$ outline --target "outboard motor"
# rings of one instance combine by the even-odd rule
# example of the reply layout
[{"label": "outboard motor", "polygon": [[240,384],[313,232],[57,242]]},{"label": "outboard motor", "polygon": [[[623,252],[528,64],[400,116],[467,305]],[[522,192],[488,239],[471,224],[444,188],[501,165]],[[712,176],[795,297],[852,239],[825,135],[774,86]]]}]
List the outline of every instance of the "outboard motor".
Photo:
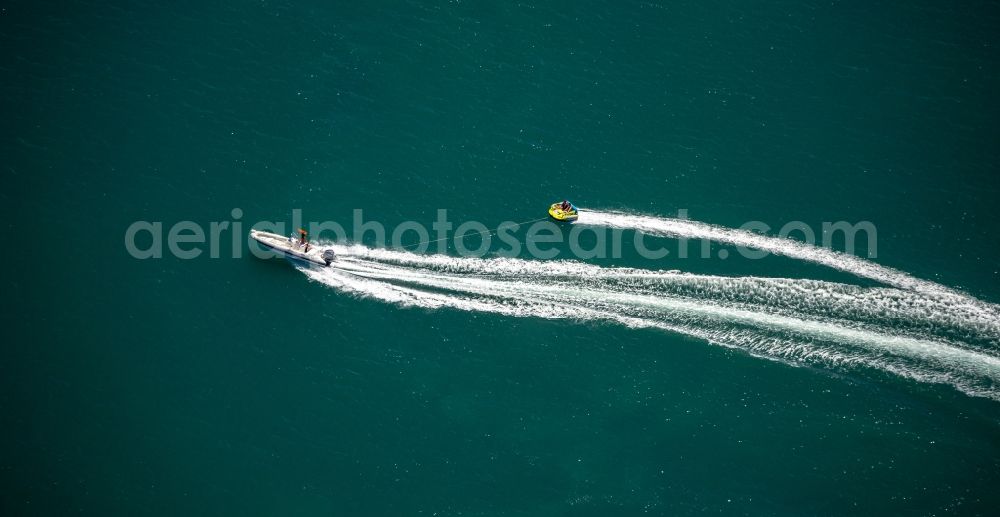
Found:
[{"label": "outboard motor", "polygon": [[334,250],[331,248],[327,248],[322,252],[322,257],[328,267],[335,259],[336,257]]}]

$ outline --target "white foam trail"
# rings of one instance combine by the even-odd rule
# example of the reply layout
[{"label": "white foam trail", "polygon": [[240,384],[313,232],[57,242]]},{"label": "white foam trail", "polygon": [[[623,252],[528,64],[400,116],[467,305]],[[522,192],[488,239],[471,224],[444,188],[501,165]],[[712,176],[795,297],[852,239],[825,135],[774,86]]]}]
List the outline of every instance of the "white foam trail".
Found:
[{"label": "white foam trail", "polygon": [[371,267],[349,266],[343,269],[364,277],[388,282],[397,281],[409,282],[432,288],[457,290],[482,296],[504,296],[520,299],[544,300],[556,303],[571,299],[575,305],[587,301],[592,306],[621,306],[620,308],[652,308],[673,313],[673,318],[678,316],[788,330],[824,338],[853,343],[861,343],[871,348],[904,355],[910,355],[925,360],[941,360],[973,369],[983,364],[1000,370],[1000,359],[942,344],[896,336],[869,333],[820,321],[810,321],[778,315],[755,312],[712,304],[659,296],[639,295],[608,291],[600,291],[563,284],[558,285],[438,275],[395,267]]},{"label": "white foam trail", "polygon": [[657,236],[709,240],[763,251],[816,263],[895,287],[936,295],[961,296],[961,293],[936,283],[915,278],[908,274],[855,256],[785,238],[764,235],[745,230],[717,226],[691,220],[630,214],[622,212],[581,209],[577,223],[623,229],[630,229]]},{"label": "white foam trail", "polygon": [[[864,365],[923,381],[949,383],[968,393],[1000,399],[1000,360],[992,353],[960,343],[953,343],[930,335],[923,337],[896,334],[888,327],[872,330],[867,323],[809,316],[782,305],[743,300],[738,303],[716,296],[744,281],[750,290],[763,286],[786,294],[800,291],[799,298],[826,299],[816,292],[828,292],[864,304],[863,288],[847,286],[838,294],[838,284],[806,280],[760,279],[728,279],[622,269],[608,269],[572,262],[543,262],[514,259],[479,259],[421,255],[353,246],[337,248],[341,255],[333,268],[304,271],[312,279],[356,294],[396,304],[429,308],[449,308],[506,315],[610,321],[631,327],[647,327],[679,332],[774,359],[844,367]],[[614,284],[622,279],[685,284],[694,281],[712,286],[702,298],[662,291],[636,291],[632,286]],[[986,320],[987,342],[995,341],[996,316]],[[945,314],[951,305],[930,305],[931,309]],[[900,299],[916,294],[893,290]],[[900,308],[898,318],[915,317]],[[940,322],[955,316],[940,316]]]},{"label": "white foam trail", "polygon": [[536,261],[513,258],[461,258],[444,255],[426,255],[360,246],[336,247],[342,262],[358,261],[393,264],[445,273],[552,281],[561,280],[593,284],[596,288],[699,299],[750,307],[754,310],[796,314],[805,317],[818,317],[876,324],[898,330],[931,333],[945,338],[976,342],[1000,348],[1000,308],[964,297],[942,296],[932,297],[893,288],[868,288],[815,280],[697,275],[626,268],[606,268],[578,262],[562,261]]}]

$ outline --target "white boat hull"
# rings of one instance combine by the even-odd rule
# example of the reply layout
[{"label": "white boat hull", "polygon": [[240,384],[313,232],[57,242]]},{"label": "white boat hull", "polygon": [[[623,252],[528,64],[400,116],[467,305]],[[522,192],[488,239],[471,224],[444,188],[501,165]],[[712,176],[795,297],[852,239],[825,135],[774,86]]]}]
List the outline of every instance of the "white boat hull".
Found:
[{"label": "white boat hull", "polygon": [[308,245],[301,245],[298,240],[272,233],[258,230],[250,230],[250,237],[259,243],[262,247],[288,259],[321,266],[328,266],[332,260],[332,255],[323,256],[326,249]]}]

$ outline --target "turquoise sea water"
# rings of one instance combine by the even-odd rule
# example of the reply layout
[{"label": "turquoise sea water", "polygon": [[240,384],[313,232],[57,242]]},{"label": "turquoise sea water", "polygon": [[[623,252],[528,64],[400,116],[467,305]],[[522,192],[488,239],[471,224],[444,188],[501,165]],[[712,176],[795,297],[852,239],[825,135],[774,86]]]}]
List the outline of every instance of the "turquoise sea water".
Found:
[{"label": "turquoise sea water", "polygon": [[[0,6],[5,237],[0,407],[3,418],[0,507],[4,515],[133,514],[341,515],[930,514],[989,515],[1000,506],[1000,401],[992,364],[1000,348],[994,326],[1000,285],[996,224],[1000,9],[992,2],[791,3],[689,2],[417,3],[155,2],[14,2]],[[685,208],[691,219],[731,229],[756,219],[777,228],[787,222],[872,221],[879,231],[875,263],[951,288],[986,312],[977,320],[956,316],[950,298],[924,311],[916,295],[852,273],[786,256],[756,260],[710,257],[644,259],[627,246],[623,257],[582,261],[605,269],[629,267],[704,275],[689,291],[667,276],[654,285],[483,271],[502,262],[451,262],[445,267],[345,256],[344,268],[321,274],[250,256],[242,238],[238,260],[225,232],[220,258],[134,260],[122,240],[133,221],[229,221],[239,207],[244,234],[255,220],[291,221],[291,210],[350,227],[353,208],[391,228],[410,219],[429,226],[443,207],[455,222],[531,221],[562,196],[592,211],[672,217]],[[684,328],[665,330],[592,316],[547,319],[530,300],[562,295],[570,303],[584,308]],[[857,286],[837,313],[828,295],[801,279]],[[861,337],[825,336],[800,320],[841,321]],[[796,279],[784,290],[745,282],[751,277]],[[406,304],[379,298],[400,286],[416,292]],[[883,293],[914,309],[889,318]],[[902,363],[882,347],[909,336]],[[931,381],[934,374],[973,376],[970,384]],[[345,288],[343,278],[368,279],[370,290]],[[669,238],[647,234],[647,242],[675,246]],[[647,293],[635,303],[614,297]],[[751,344],[778,343],[769,353]],[[379,267],[393,279],[372,279]]]}]

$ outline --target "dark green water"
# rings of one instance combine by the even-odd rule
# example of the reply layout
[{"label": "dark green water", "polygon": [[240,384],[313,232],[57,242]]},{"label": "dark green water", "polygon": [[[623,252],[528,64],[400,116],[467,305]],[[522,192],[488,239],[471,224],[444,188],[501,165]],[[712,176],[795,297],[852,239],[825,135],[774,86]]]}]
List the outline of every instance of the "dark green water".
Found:
[{"label": "dark green water", "polygon": [[[122,239],[132,221],[225,221],[238,206],[245,222],[290,219],[291,210],[348,225],[354,207],[390,227],[409,219],[430,224],[441,207],[457,222],[475,218],[488,225],[537,218],[554,199],[567,196],[583,206],[671,215],[684,208],[697,220],[734,227],[749,221],[873,221],[879,230],[877,262],[996,303],[1000,300],[997,239],[1000,8],[990,2],[791,3],[698,2],[416,3],[319,2],[37,3],[14,1],[0,6],[5,241],[0,396],[2,426],[0,511],[5,515],[121,514],[386,515],[881,514],[993,514],[1000,505],[1000,402],[882,371],[790,366],[675,333],[617,325],[399,306],[329,288],[282,262],[252,258],[133,260]],[[668,258],[656,263],[629,254],[593,263],[720,275],[808,278],[873,286],[846,273],[782,257],[755,261]]]}]

